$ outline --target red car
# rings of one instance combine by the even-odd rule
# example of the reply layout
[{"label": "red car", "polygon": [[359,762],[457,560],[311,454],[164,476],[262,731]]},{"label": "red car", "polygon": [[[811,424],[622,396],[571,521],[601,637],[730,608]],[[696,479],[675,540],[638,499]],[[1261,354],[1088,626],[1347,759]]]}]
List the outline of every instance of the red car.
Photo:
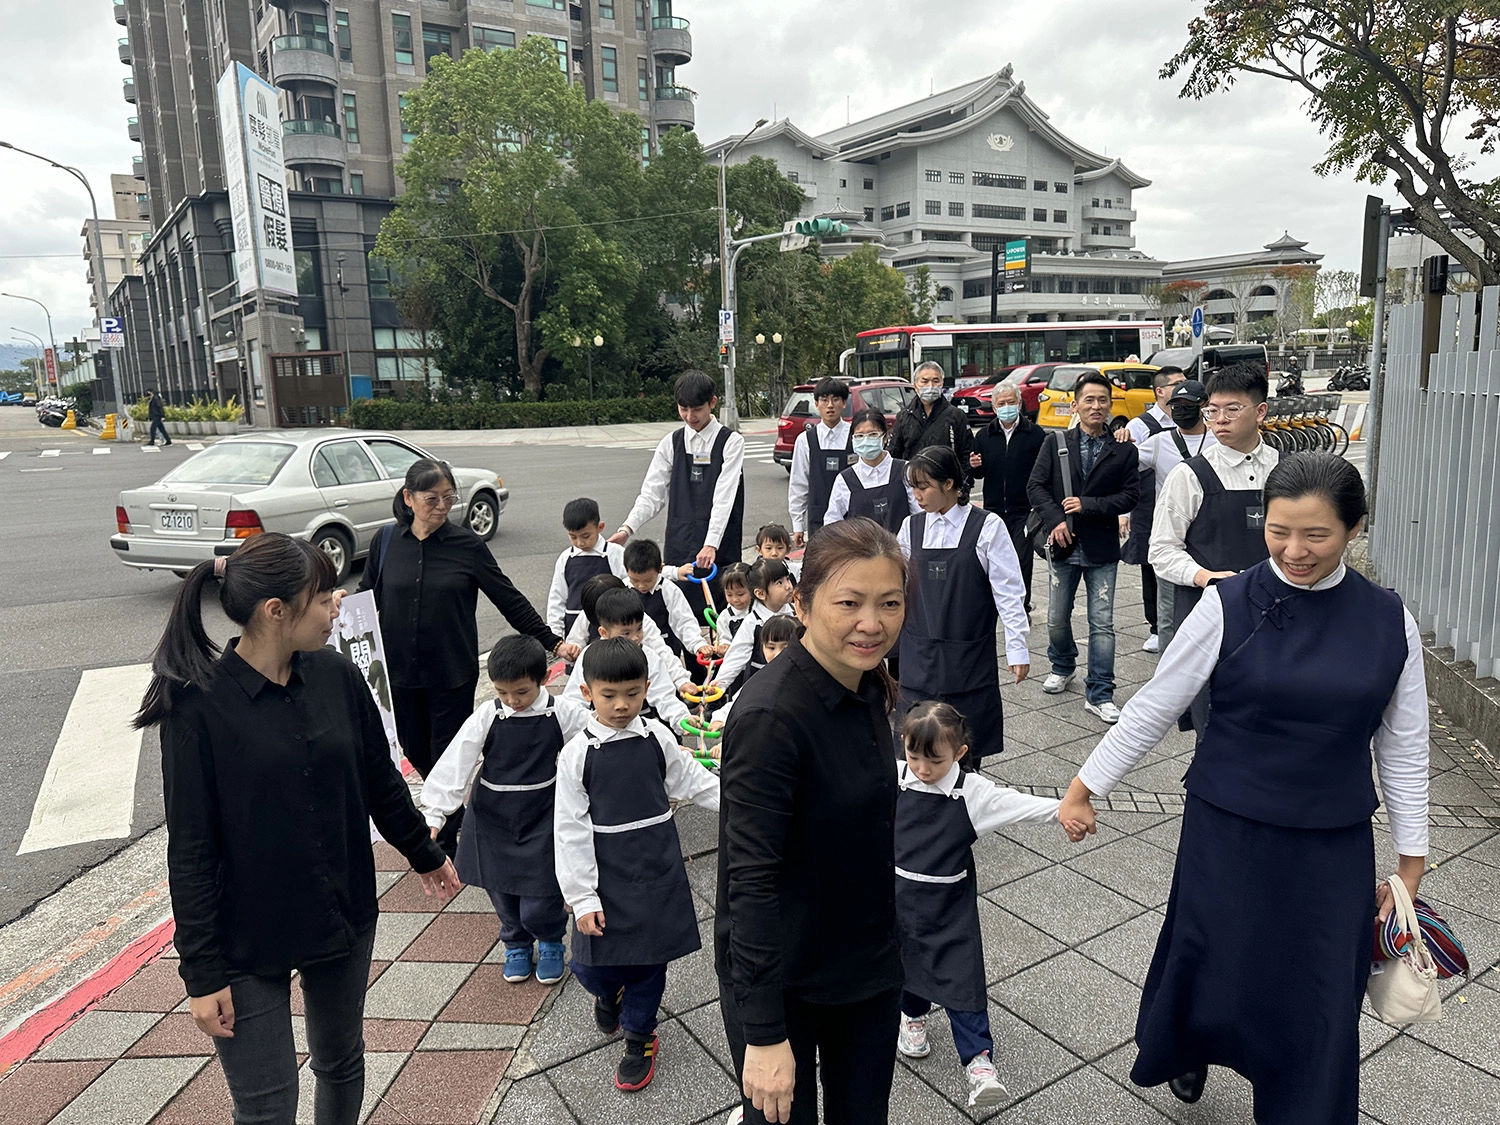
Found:
[{"label": "red car", "polygon": [[[915,388],[909,383],[888,378],[846,379],[852,393],[842,415],[847,421],[854,413],[867,408],[880,409],[886,416],[889,425],[894,425],[895,416],[915,397]],[[794,388],[781,415],[773,457],[790,473],[795,442],[808,423],[817,423],[819,416],[813,396],[813,384],[804,384]]]},{"label": "red car", "polygon": [[1004,380],[1018,384],[1022,410],[1035,421],[1039,410],[1040,399],[1052,371],[1063,363],[1041,363],[1016,366],[979,380],[964,379],[956,382],[952,398],[953,405],[965,412],[972,426],[981,426],[993,420],[995,415],[991,401],[994,386]]}]

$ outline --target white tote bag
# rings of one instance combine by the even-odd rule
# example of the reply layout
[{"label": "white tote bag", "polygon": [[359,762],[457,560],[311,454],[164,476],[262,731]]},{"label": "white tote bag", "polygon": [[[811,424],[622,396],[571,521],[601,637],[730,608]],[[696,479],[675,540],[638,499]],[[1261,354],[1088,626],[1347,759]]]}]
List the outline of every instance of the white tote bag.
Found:
[{"label": "white tote bag", "polygon": [[1439,993],[1437,969],[1423,939],[1413,903],[1403,881],[1396,875],[1388,879],[1400,925],[1410,936],[1411,940],[1401,957],[1373,964],[1367,987],[1367,995],[1375,1015],[1385,1023],[1395,1025],[1438,1022],[1443,1018],[1441,997]]}]

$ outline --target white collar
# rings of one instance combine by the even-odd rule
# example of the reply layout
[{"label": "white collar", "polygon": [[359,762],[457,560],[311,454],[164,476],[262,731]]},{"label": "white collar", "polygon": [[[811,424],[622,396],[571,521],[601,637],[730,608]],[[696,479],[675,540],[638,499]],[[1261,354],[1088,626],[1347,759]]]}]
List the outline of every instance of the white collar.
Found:
[{"label": "white collar", "polygon": [[1019,417],[1007,427],[1002,421],[998,423],[1003,433],[1008,439],[1020,425],[1020,419]]},{"label": "white collar", "polygon": [[618,729],[605,725],[594,715],[587,720],[585,728],[588,734],[597,737],[598,741],[605,742],[623,738],[648,736],[648,732],[644,721],[638,714],[624,729]]},{"label": "white collar", "polygon": [[1339,585],[1343,580],[1347,571],[1346,565],[1341,562],[1334,572],[1310,586],[1305,585],[1292,581],[1277,565],[1273,559],[1267,559],[1268,563],[1278,579],[1288,585],[1301,590],[1318,591],[1329,589]]},{"label": "white collar", "polygon": [[570,557],[593,556],[605,557],[608,553],[609,543],[601,536],[594,548],[586,550],[570,544]]},{"label": "white collar", "polygon": [[923,783],[915,776],[903,762],[898,771],[898,784],[900,788],[939,794],[945,796],[952,796],[961,772],[960,762],[955,760],[946,774],[935,783]]},{"label": "white collar", "polygon": [[936,521],[940,521],[955,526],[961,526],[966,520],[971,507],[957,503],[945,513],[926,513],[929,517],[929,524]]},{"label": "white collar", "polygon": [[848,421],[842,418],[833,426],[828,426],[820,416],[817,424],[819,428],[830,434],[836,433],[840,428],[849,426]]},{"label": "white collar", "polygon": [[686,443],[700,445],[711,444],[717,434],[718,429],[722,425],[717,418],[711,418],[701,431],[693,431],[689,426],[683,425],[684,439]]},{"label": "white collar", "polygon": [[543,715],[547,713],[551,707],[553,698],[544,687],[530,706],[523,711],[515,711],[496,699],[494,704],[502,719],[508,719],[514,717],[526,717]]}]

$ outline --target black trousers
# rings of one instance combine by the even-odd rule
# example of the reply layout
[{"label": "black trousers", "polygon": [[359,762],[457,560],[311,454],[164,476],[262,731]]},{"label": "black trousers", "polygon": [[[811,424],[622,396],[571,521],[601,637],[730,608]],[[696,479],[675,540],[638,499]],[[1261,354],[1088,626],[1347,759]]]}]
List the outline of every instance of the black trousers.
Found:
[{"label": "black trousers", "polygon": [[1029,511],[1014,513],[1007,513],[1002,517],[1010,534],[1013,545],[1016,552],[1025,589],[1025,607],[1028,613],[1032,611],[1032,578],[1035,555],[1029,538],[1025,533],[1025,526],[1030,515]]},{"label": "black trousers", "polygon": [[[476,670],[475,677],[459,687],[437,689],[392,687],[392,697],[397,733],[407,760],[424,778],[473,711],[478,675]],[[462,805],[447,820],[436,841],[450,858],[455,854],[457,839],[464,812]]]},{"label": "black trousers", "polygon": [[171,440],[162,421],[157,419],[151,419],[149,427],[148,440],[148,444],[155,444],[157,434],[159,433],[165,445],[171,445]]},{"label": "black trousers", "polygon": [[[859,1002],[835,1006],[815,1005],[787,996],[784,1001],[787,1032],[797,1067],[790,1125],[814,1125],[818,1120],[818,1083],[821,1079],[825,1125],[887,1125],[895,1062],[896,1042],[902,990],[896,989]],[[736,1075],[742,1075],[746,1046],[731,987],[720,981],[721,1008]],[[745,1097],[743,1101],[744,1125],[764,1125],[766,1118]]]},{"label": "black trousers", "polygon": [[1145,618],[1152,634],[1157,634],[1159,622],[1158,607],[1158,582],[1153,568],[1148,563],[1140,566]]}]

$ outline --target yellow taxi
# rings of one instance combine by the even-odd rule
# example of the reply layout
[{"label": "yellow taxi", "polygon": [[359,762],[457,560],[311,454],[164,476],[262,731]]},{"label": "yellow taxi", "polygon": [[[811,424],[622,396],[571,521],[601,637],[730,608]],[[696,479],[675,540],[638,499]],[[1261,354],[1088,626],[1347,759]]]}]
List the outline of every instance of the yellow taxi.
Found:
[{"label": "yellow taxi", "polygon": [[1078,379],[1087,372],[1097,372],[1106,376],[1114,387],[1111,426],[1117,429],[1147,411],[1155,402],[1153,378],[1158,368],[1147,364],[1120,362],[1101,363],[1064,365],[1053,370],[1040,400],[1038,425],[1052,428],[1067,428],[1073,424],[1073,392]]}]

